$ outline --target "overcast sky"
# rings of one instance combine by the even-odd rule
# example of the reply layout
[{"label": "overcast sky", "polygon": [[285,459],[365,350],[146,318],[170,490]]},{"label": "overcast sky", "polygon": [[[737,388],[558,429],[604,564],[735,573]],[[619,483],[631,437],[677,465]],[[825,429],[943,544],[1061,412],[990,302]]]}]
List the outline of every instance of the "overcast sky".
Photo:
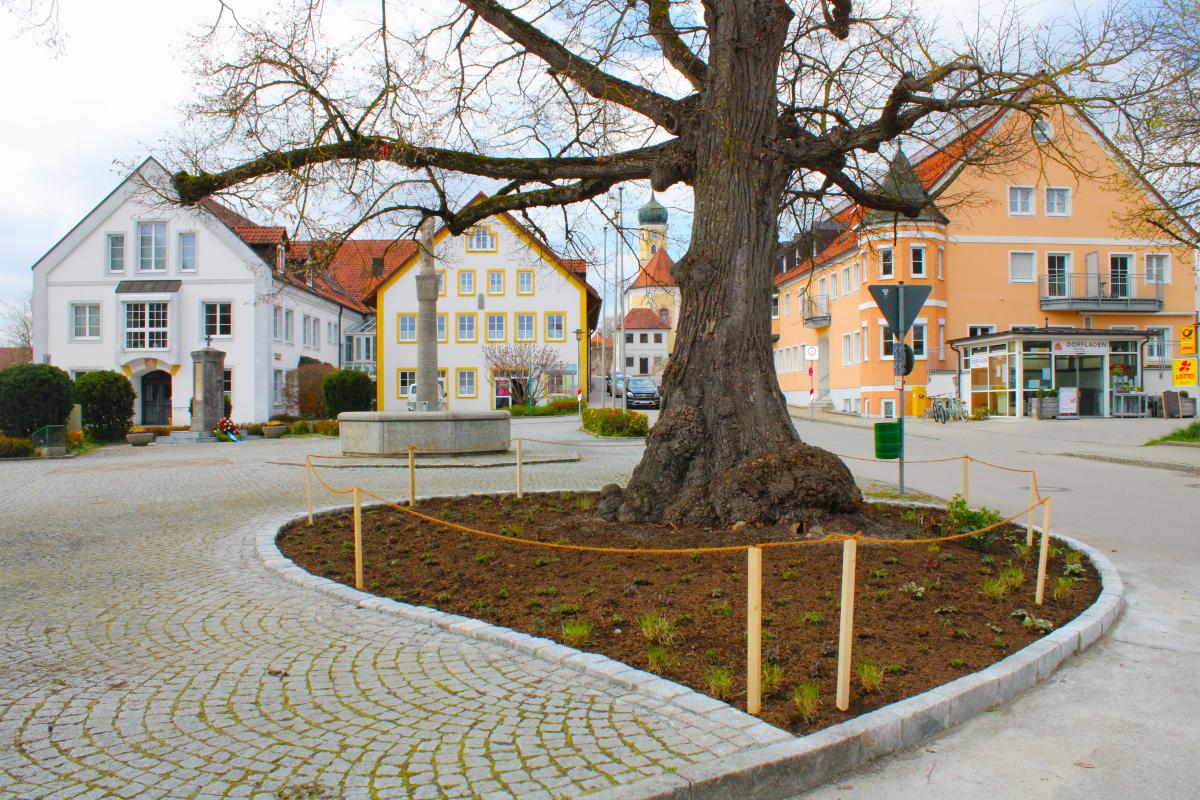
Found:
[{"label": "overcast sky", "polygon": [[[30,266],[109,192],[126,173],[118,166],[141,160],[180,123],[179,107],[193,95],[182,46],[188,34],[217,14],[216,0],[110,0],[103,2],[60,0],[63,47],[59,55],[44,45],[36,33],[21,32],[16,19],[0,9],[0,108],[6,109],[6,124],[0,126],[0,241],[0,300],[10,299],[31,288]],[[975,0],[921,0],[943,13],[967,18],[975,15]],[[244,15],[274,3],[258,0],[229,0]],[[628,209],[641,203],[640,191],[626,192]],[[1066,4],[1061,1],[1042,3],[1041,14]],[[683,246],[673,245],[675,256]]]}]

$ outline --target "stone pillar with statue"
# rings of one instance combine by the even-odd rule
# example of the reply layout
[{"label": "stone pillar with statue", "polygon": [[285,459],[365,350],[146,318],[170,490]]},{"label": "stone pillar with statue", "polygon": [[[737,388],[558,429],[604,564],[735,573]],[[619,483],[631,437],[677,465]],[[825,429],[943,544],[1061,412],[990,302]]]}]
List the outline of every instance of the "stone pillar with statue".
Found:
[{"label": "stone pillar with statue", "polygon": [[190,352],[193,362],[193,393],[191,405],[191,423],[188,431],[173,431],[168,440],[173,443],[206,442],[218,441],[213,429],[224,416],[224,364],[226,353],[211,347],[211,339],[207,339],[205,348]]}]

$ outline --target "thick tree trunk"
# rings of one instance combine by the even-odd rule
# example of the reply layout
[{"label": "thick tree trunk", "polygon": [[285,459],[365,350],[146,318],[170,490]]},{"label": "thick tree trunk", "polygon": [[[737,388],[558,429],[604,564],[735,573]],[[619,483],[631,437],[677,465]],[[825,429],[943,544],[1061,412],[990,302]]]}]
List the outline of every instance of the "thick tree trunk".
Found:
[{"label": "thick tree trunk", "polygon": [[790,14],[783,0],[707,1],[710,38],[710,62],[703,106],[691,130],[697,131],[694,185],[695,207],[691,247],[675,268],[682,306],[675,347],[664,377],[664,403],[659,420],[649,437],[646,453],[622,495],[611,494],[601,505],[601,513],[629,520],[664,520],[707,525],[805,519],[818,510],[854,511],[862,502],[849,471],[836,456],[800,443],[776,379],[770,337],[770,300],[780,204],[787,176],[769,148],[777,127],[776,74]]}]

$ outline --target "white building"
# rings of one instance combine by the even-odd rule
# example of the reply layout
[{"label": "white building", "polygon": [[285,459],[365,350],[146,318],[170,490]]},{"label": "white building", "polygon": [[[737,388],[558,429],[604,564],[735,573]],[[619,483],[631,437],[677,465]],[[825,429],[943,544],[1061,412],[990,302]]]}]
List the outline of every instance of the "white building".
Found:
[{"label": "white building", "polygon": [[212,200],[189,210],[164,200],[151,187],[166,187],[168,174],[158,162],[148,159],[95,207],[33,266],[34,324],[34,361],[58,366],[75,376],[91,370],[120,369],[131,379],[136,393],[135,423],[189,425],[192,390],[191,352],[204,346],[208,335],[214,348],[226,351],[226,390],[231,395],[235,420],[263,421],[286,408],[287,377],[304,356],[336,366],[341,364],[343,332],[362,323],[368,309],[338,284],[334,275],[299,277],[283,269],[289,262],[284,228],[260,226]]},{"label": "white building", "polygon": [[665,314],[645,307],[640,307],[629,310],[624,319],[624,372],[630,376],[660,374],[668,357],[668,339],[671,328]]},{"label": "white building", "polygon": [[[521,379],[525,373],[493,374],[486,366],[485,350],[492,345],[545,345],[556,351],[562,368],[547,377],[546,396],[575,396],[579,374],[587,374],[588,334],[596,325],[601,301],[586,281],[586,263],[558,258],[547,245],[508,214],[499,214],[455,238],[443,227],[435,235],[435,257],[441,281],[438,302],[438,365],[449,409],[482,410],[507,407],[511,396],[510,378]],[[378,409],[390,411],[407,409],[417,370],[416,320],[417,310],[416,276],[421,258],[415,248],[401,266],[379,285],[373,296],[377,311]]]}]

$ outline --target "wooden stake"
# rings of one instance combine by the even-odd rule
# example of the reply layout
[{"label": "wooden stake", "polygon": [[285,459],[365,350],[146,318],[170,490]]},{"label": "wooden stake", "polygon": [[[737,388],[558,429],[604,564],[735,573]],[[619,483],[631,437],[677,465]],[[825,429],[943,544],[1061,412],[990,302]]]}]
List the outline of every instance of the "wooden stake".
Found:
[{"label": "wooden stake", "polygon": [[962,496],[969,506],[969,473],[970,457],[964,453],[962,460]]},{"label": "wooden stake", "polygon": [[363,563],[362,540],[361,505],[360,489],[354,486],[353,491],[354,556],[355,566],[355,585],[358,590],[363,590]]},{"label": "wooden stake", "polygon": [[1051,516],[1051,498],[1047,497],[1043,501],[1043,521],[1040,546],[1039,561],[1035,601],[1037,605],[1043,605],[1046,575],[1048,563]]},{"label": "wooden stake", "polygon": [[761,661],[762,577],[762,548],[753,545],[747,552],[747,714],[756,715],[761,712],[761,687],[762,665]]},{"label": "wooden stake", "polygon": [[306,457],[305,483],[307,512],[307,524],[310,528],[314,524],[313,513],[312,486],[312,475],[313,467],[311,454]]},{"label": "wooden stake", "polygon": [[1029,496],[1029,511],[1027,517],[1027,532],[1026,547],[1032,547],[1034,539],[1034,517],[1035,509],[1038,499],[1038,493],[1036,473],[1031,473],[1031,480]]},{"label": "wooden stake", "polygon": [[855,539],[845,539],[843,549],[842,580],[840,610],[840,621],[836,699],[836,707],[843,711],[849,711],[851,664],[853,639],[857,544]]},{"label": "wooden stake", "polygon": [[416,483],[415,460],[416,450],[415,446],[408,447],[408,463],[409,493],[410,507],[415,507],[416,501]]},{"label": "wooden stake", "polygon": [[516,441],[516,492],[518,500],[523,498],[523,441],[519,437]]}]

